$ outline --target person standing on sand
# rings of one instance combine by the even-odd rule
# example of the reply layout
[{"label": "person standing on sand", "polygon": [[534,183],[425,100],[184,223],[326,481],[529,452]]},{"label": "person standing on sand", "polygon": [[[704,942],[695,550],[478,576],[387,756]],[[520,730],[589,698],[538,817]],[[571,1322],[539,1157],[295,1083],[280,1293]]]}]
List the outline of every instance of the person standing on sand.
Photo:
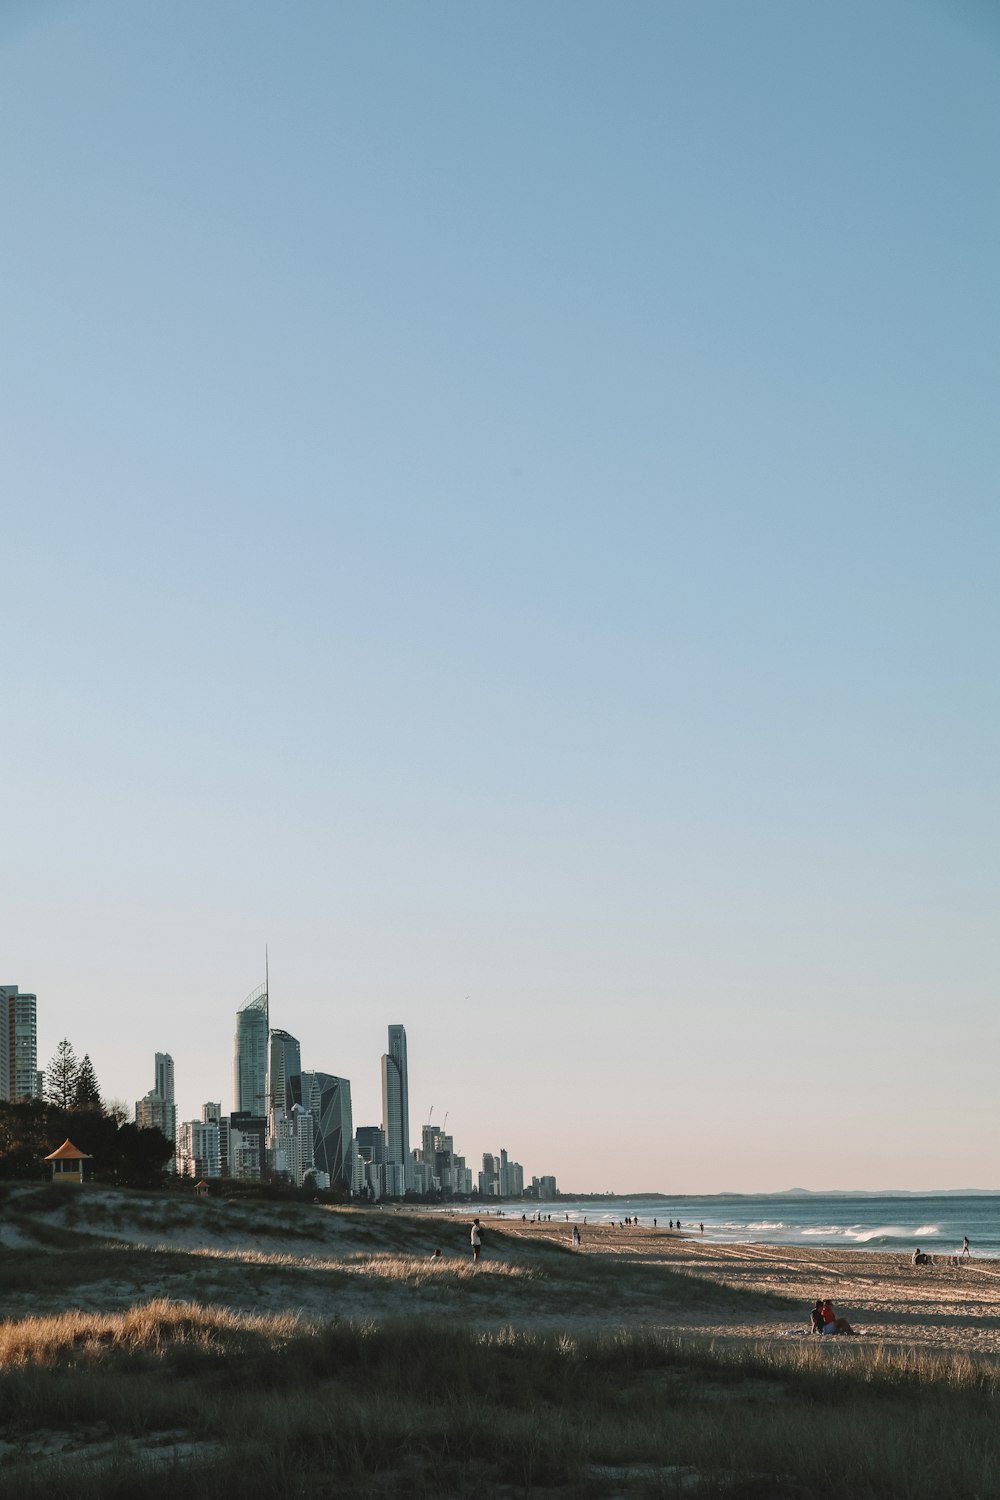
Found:
[{"label": "person standing on sand", "polygon": [[472,1255],[474,1263],[478,1262],[480,1258],[481,1244],[481,1230],[479,1217],[473,1219],[470,1235],[470,1239],[472,1251]]},{"label": "person standing on sand", "polygon": [[970,1242],[968,1236],[963,1236],[963,1245],[960,1257],[971,1258]]}]

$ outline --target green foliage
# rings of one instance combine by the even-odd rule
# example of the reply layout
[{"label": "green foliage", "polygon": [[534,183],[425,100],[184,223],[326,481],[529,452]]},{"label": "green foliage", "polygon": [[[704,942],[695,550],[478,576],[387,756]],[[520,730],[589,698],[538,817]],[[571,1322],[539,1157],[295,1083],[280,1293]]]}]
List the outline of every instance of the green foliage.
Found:
[{"label": "green foliage", "polygon": [[104,1110],[97,1079],[89,1054],[85,1054],[77,1070],[73,1094],[72,1108],[79,1110]]},{"label": "green foliage", "polygon": [[74,1106],[80,1066],[73,1047],[67,1038],[62,1038],[45,1072],[46,1101],[58,1109],[67,1110]]},{"label": "green foliage", "polygon": [[106,1114],[99,1108],[65,1108],[33,1100],[21,1103],[0,1102],[0,1179],[38,1180],[44,1173],[44,1158],[68,1138],[94,1159],[87,1166],[88,1177],[95,1180],[139,1187],[155,1185],[174,1148],[160,1130],[139,1128],[133,1124],[121,1124],[116,1116]]}]

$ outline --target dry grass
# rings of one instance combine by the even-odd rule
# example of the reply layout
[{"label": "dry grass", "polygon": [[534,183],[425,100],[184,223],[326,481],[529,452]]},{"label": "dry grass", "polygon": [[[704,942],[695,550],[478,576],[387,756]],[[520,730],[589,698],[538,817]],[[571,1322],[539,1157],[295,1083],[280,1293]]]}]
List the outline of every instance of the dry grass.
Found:
[{"label": "dry grass", "polygon": [[51,1366],[61,1362],[103,1361],[110,1351],[142,1352],[155,1354],[181,1342],[202,1348],[234,1352],[265,1339],[276,1350],[292,1339],[313,1333],[315,1328],[292,1315],[256,1316],[193,1303],[183,1304],[156,1300],[130,1308],[121,1314],[95,1314],[72,1310],[53,1316],[32,1316],[0,1323],[0,1370],[26,1366]]},{"label": "dry grass", "polygon": [[[548,1496],[669,1493],[680,1477],[715,1494],[760,1495],[761,1476],[793,1493],[839,1500],[914,1500],[1000,1495],[996,1417],[1000,1370],[990,1361],[844,1346],[793,1347],[702,1343],[618,1332],[599,1338],[531,1334],[511,1326],[479,1334],[438,1321],[316,1325],[293,1319],[239,1316],[218,1309],[155,1304],[114,1316],[32,1319],[4,1332],[5,1369],[0,1377],[0,1411],[24,1439],[11,1475],[21,1500],[75,1493],[85,1500],[108,1500],[141,1488],[148,1499],[194,1500],[207,1492],[224,1500],[304,1494],[359,1496],[389,1491],[431,1497],[543,1492]],[[95,1472],[63,1470],[36,1442],[40,1399],[65,1434],[97,1422]],[[836,1465],[816,1437],[821,1411],[823,1431],[836,1432]],[[172,1467],[165,1474],[155,1448],[171,1432]],[[147,1463],[139,1440],[154,1433]]]}]

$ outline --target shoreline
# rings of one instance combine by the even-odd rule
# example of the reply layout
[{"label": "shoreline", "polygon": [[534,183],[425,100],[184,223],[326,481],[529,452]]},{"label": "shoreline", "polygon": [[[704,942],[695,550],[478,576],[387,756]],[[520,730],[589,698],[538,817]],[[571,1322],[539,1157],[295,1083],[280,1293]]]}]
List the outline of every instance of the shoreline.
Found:
[{"label": "shoreline", "polygon": [[[914,1267],[908,1254],[883,1249],[808,1247],[757,1243],[716,1243],[681,1232],[589,1226],[576,1253],[606,1257],[627,1256],[632,1264],[647,1262],[720,1284],[735,1293],[731,1319],[721,1321],[710,1314],[669,1321],[663,1329],[725,1339],[811,1338],[814,1343],[911,1345],[953,1352],[1000,1354],[1000,1258],[977,1257],[959,1263],[950,1255],[929,1266]],[[827,1296],[860,1333],[858,1338],[821,1339],[809,1333],[809,1312],[815,1300]],[[776,1309],[765,1314],[756,1305],[750,1317],[741,1313],[739,1293],[768,1293],[798,1301],[802,1311]],[[567,1223],[528,1224],[503,1219],[503,1232],[533,1238],[566,1240]]]},{"label": "shoreline", "polygon": [[[448,1221],[469,1222],[475,1217],[508,1226],[571,1230],[573,1225],[624,1235],[646,1234],[672,1242],[685,1240],[721,1248],[753,1247],[773,1250],[776,1254],[796,1250],[811,1253],[829,1252],[835,1254],[910,1257],[918,1247],[938,1263],[961,1256],[962,1238],[958,1236],[954,1245],[923,1229],[878,1240],[861,1236],[853,1243],[842,1238],[808,1231],[786,1240],[768,1238],[765,1230],[752,1230],[742,1237],[737,1229],[720,1232],[719,1227],[706,1225],[703,1233],[699,1227],[700,1221],[670,1227],[670,1220],[653,1224],[648,1217],[631,1225],[562,1210],[539,1220],[530,1215],[523,1221],[520,1206],[485,1208],[472,1205],[416,1205],[401,1203],[384,1205],[384,1212],[425,1214]],[[976,1263],[1000,1262],[1000,1247],[971,1251],[971,1260]]]}]

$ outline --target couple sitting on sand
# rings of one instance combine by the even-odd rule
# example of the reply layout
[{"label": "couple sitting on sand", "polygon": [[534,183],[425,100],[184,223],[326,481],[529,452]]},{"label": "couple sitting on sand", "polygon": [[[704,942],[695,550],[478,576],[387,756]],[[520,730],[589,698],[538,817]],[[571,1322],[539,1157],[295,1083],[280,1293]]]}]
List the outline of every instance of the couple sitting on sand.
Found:
[{"label": "couple sitting on sand", "polygon": [[840,1334],[855,1335],[856,1331],[846,1319],[837,1317],[832,1304],[828,1299],[816,1301],[811,1317],[811,1332],[815,1332],[825,1335],[835,1335]]}]

